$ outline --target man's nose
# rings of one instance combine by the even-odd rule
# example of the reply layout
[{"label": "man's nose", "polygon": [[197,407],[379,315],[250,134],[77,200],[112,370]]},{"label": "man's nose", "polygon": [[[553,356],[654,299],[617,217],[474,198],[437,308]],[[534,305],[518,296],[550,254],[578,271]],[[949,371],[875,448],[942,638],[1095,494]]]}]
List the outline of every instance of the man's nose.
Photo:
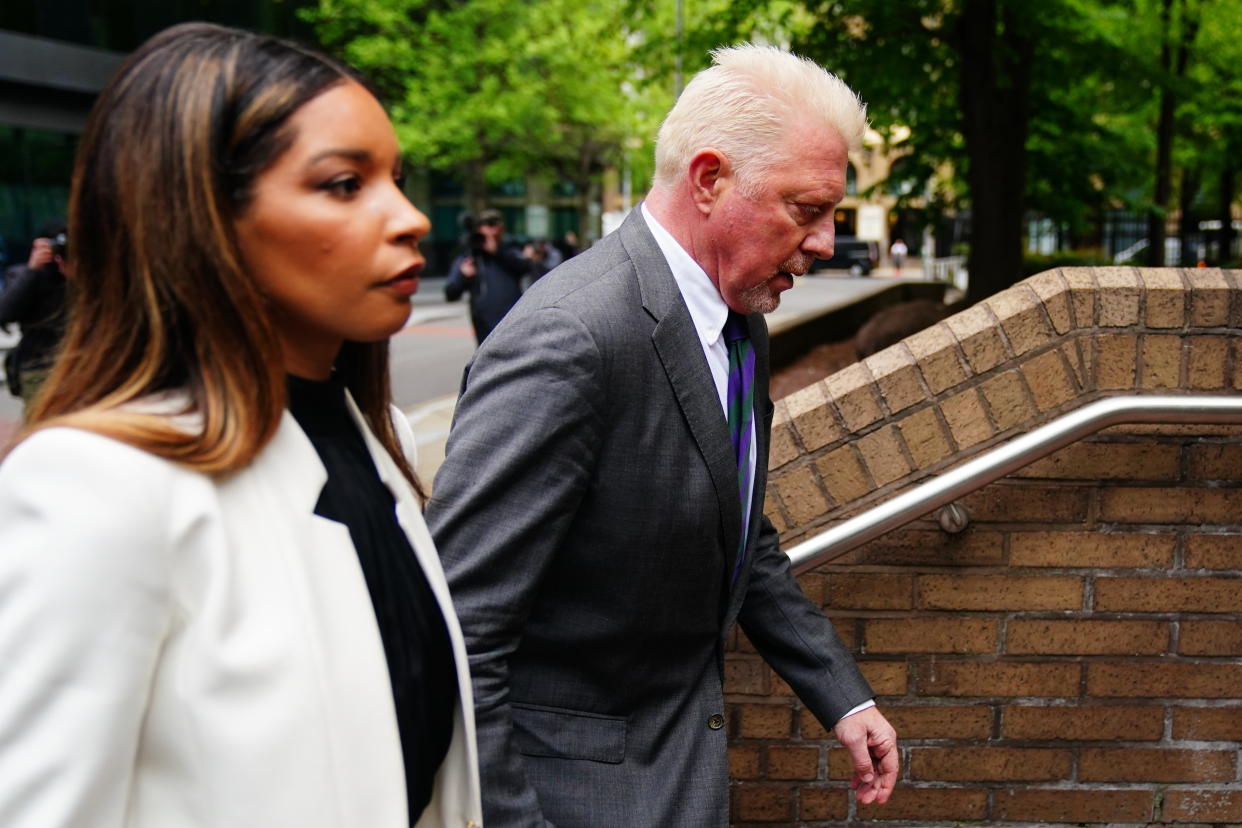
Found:
[{"label": "man's nose", "polygon": [[835,245],[835,229],[833,219],[829,219],[816,226],[805,238],[802,245],[803,250],[814,255],[818,258],[827,259],[832,257]]}]

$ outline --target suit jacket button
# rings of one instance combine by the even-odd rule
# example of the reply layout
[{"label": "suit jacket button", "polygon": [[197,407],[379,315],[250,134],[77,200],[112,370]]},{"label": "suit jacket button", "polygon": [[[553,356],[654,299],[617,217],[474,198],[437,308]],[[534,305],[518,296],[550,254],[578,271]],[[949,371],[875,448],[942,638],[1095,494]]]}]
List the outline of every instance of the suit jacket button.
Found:
[{"label": "suit jacket button", "polygon": [[724,716],[718,712],[710,716],[707,723],[709,728],[713,730],[718,730],[723,728],[725,721]]}]

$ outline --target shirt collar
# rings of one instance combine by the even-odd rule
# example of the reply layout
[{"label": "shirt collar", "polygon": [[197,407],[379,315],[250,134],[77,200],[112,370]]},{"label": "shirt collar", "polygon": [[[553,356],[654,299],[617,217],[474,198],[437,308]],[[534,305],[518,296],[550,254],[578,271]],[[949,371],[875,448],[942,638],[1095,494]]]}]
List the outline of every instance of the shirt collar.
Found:
[{"label": "shirt collar", "polygon": [[644,203],[639,205],[643,216],[656,242],[668,264],[689,311],[692,321],[702,340],[709,346],[714,345],[721,335],[728,313],[728,308],[708,275],[680,244],[653,216]]}]

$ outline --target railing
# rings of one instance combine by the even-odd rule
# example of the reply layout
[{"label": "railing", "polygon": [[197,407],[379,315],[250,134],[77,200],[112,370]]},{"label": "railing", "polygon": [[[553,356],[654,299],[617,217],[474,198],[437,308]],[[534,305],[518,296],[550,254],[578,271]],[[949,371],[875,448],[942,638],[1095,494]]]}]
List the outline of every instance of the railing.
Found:
[{"label": "railing", "polygon": [[1242,396],[1186,396],[1144,395],[1113,397],[1090,403],[990,451],[787,550],[795,571],[800,573],[831,560],[889,531],[900,527],[1092,433],[1118,424],[1242,424]]},{"label": "railing", "polygon": [[1134,243],[1118,253],[1114,257],[1114,264],[1123,264],[1130,261],[1149,246],[1149,240],[1145,238]]},{"label": "railing", "polygon": [[935,258],[927,257],[923,259],[924,279],[928,281],[946,282],[952,284],[961,290],[966,291],[968,284],[968,277],[965,265],[965,257],[959,256],[951,256],[942,258]]}]

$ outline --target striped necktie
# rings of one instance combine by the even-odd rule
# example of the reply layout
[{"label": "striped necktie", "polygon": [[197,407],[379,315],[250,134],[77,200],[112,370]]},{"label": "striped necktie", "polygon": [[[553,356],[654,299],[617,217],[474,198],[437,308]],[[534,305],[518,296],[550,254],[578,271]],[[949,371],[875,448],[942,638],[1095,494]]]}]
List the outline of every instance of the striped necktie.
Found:
[{"label": "striped necktie", "polygon": [[727,399],[727,417],[738,470],[738,491],[742,517],[742,530],[735,565],[730,582],[735,582],[744,562],[747,543],[749,517],[747,508],[752,484],[749,458],[752,434],[755,357],[745,317],[730,310],[722,333],[728,350],[729,364]]}]

